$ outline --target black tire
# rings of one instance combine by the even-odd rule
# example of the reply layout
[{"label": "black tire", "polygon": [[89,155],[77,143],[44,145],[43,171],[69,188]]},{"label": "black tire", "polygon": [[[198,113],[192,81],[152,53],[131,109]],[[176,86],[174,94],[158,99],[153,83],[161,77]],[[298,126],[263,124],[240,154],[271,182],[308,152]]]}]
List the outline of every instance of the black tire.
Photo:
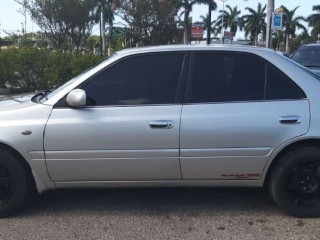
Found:
[{"label": "black tire", "polygon": [[296,217],[305,217],[309,218],[320,217],[320,148],[316,147],[305,147],[296,149],[282,156],[276,164],[271,174],[269,184],[269,190],[274,201],[284,210],[289,214]]},{"label": "black tire", "polygon": [[29,192],[28,175],[27,169],[23,166],[22,162],[15,156],[7,151],[0,149],[0,218],[8,217],[18,210],[23,204],[25,202]]}]

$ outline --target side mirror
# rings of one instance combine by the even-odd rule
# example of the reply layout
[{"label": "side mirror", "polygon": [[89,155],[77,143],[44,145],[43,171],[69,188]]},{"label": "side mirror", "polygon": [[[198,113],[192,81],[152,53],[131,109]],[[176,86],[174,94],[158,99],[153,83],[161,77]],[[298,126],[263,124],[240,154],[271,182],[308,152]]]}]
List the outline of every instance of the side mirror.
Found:
[{"label": "side mirror", "polygon": [[85,106],[86,104],[86,92],[84,90],[80,89],[74,89],[68,94],[66,100],[68,105],[74,107],[78,107]]}]

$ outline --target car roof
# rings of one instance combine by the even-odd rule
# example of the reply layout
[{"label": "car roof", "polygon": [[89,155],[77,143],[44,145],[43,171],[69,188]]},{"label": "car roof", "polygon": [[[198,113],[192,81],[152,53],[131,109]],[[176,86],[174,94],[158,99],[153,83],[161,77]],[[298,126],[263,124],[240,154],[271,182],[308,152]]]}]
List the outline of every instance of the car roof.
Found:
[{"label": "car roof", "polygon": [[320,43],[308,43],[310,44],[306,44],[301,47],[320,47]]},{"label": "car roof", "polygon": [[214,50],[236,51],[253,52],[271,52],[275,53],[275,51],[270,49],[260,47],[241,45],[218,44],[210,45],[203,45],[197,44],[199,45],[171,45],[161,46],[147,47],[135,48],[125,49],[117,52],[117,54],[122,55],[136,54],[141,53],[156,52],[177,51],[181,51]]}]

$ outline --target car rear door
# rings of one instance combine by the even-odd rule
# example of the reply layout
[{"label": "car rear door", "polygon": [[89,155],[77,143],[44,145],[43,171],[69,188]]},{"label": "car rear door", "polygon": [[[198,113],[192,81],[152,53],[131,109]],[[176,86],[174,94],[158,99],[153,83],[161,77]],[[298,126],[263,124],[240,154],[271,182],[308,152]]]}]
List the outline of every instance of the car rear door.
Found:
[{"label": "car rear door", "polygon": [[272,151],[288,140],[304,134],[308,131],[310,118],[309,103],[303,91],[279,69],[261,58],[250,53],[228,52],[197,52],[192,54],[190,74],[188,78],[186,95],[182,111],[181,124],[181,166],[183,179],[200,179],[205,180],[217,179],[222,180],[245,179],[259,179]]},{"label": "car rear door", "polygon": [[73,181],[119,181],[172,180],[181,179],[181,174],[179,160],[179,142],[180,120],[182,104],[182,87],[185,56],[185,52],[170,52],[166,53],[140,54],[123,59],[108,67],[94,76],[79,87],[87,92],[87,106],[80,108],[71,108],[64,103],[64,99],[54,108],[46,126],[44,142],[47,166],[51,179],[58,182]]}]

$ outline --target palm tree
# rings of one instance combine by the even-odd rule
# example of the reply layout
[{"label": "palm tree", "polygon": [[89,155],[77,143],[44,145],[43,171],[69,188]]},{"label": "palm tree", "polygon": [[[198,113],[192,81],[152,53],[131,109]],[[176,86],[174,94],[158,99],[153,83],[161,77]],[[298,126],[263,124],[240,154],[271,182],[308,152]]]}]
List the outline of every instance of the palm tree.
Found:
[{"label": "palm tree", "polygon": [[286,52],[289,52],[289,41],[290,36],[295,36],[295,33],[297,29],[303,29],[306,33],[307,31],[307,30],[304,25],[303,25],[299,22],[302,20],[304,20],[304,18],[300,16],[294,17],[296,11],[299,7],[299,6],[290,11],[286,7],[282,5],[281,7],[283,10],[283,25],[285,37],[286,45]]},{"label": "palm tree", "polygon": [[190,32],[189,25],[189,17],[194,5],[199,4],[207,4],[211,1],[212,10],[214,10],[218,7],[217,6],[214,0],[181,0],[177,0],[176,5],[178,10],[182,9],[183,10],[181,14],[182,15],[184,15],[184,22],[183,20],[184,26],[184,43],[187,44],[189,43],[189,30]]},{"label": "palm tree", "polygon": [[115,18],[115,9],[118,3],[118,1],[112,0],[96,0],[96,4],[97,6],[95,11],[96,19],[97,24],[100,20],[101,9],[103,9],[103,15],[105,23],[112,27],[113,23],[113,22]]},{"label": "palm tree", "polygon": [[205,30],[208,30],[209,26],[211,28],[211,32],[216,36],[217,32],[215,27],[211,27],[217,22],[214,20],[210,22],[212,23],[209,23],[209,14],[208,14],[205,16],[201,15],[200,17],[202,21],[201,22],[203,25]]},{"label": "palm tree", "polygon": [[[115,16],[114,10],[117,5],[115,4],[119,2],[116,0],[95,0],[95,6],[96,4],[95,13],[95,21],[96,23],[100,23],[100,33],[101,55],[105,54],[105,35],[106,23],[111,27],[112,27]],[[103,14],[103,20],[101,20],[101,10]],[[109,38],[109,46],[110,44],[110,36]]]},{"label": "palm tree", "polygon": [[257,10],[247,7],[246,10],[250,12],[248,13],[250,14],[244,15],[242,19],[245,31],[245,36],[247,37],[250,33],[251,38],[255,40],[255,45],[257,45],[258,41],[258,34],[261,32],[265,32],[266,28],[266,24],[265,21],[266,15],[265,11],[266,9],[266,5],[262,7],[261,3],[259,3],[257,9]]},{"label": "palm tree", "polygon": [[[219,32],[221,32],[222,28],[222,24],[224,28],[225,29],[229,28],[229,29],[233,34],[235,36],[239,26],[241,30],[242,28],[242,19],[240,16],[241,12],[237,7],[231,8],[228,4],[226,7],[228,10],[229,11],[225,10],[224,11],[220,10],[220,14],[218,18],[216,24],[218,33]],[[222,23],[222,18],[223,20],[223,24]],[[223,18],[222,17],[223,14]]]},{"label": "palm tree", "polygon": [[[181,20],[181,17],[179,17],[177,22],[178,26],[179,29],[183,29],[181,28],[185,29],[186,24],[184,20]],[[191,17],[189,17],[187,23],[187,29],[191,29],[192,27],[193,22],[193,18]],[[191,31],[187,31],[188,35],[188,38],[187,39],[189,40],[191,36]],[[183,33],[185,33],[184,30]]]},{"label": "palm tree", "polygon": [[312,32],[311,32],[313,37],[317,38],[317,37],[320,33],[320,5],[317,5],[313,6],[312,10],[318,12],[311,15],[307,17],[307,21],[309,22],[309,26],[312,27],[313,27]]}]

